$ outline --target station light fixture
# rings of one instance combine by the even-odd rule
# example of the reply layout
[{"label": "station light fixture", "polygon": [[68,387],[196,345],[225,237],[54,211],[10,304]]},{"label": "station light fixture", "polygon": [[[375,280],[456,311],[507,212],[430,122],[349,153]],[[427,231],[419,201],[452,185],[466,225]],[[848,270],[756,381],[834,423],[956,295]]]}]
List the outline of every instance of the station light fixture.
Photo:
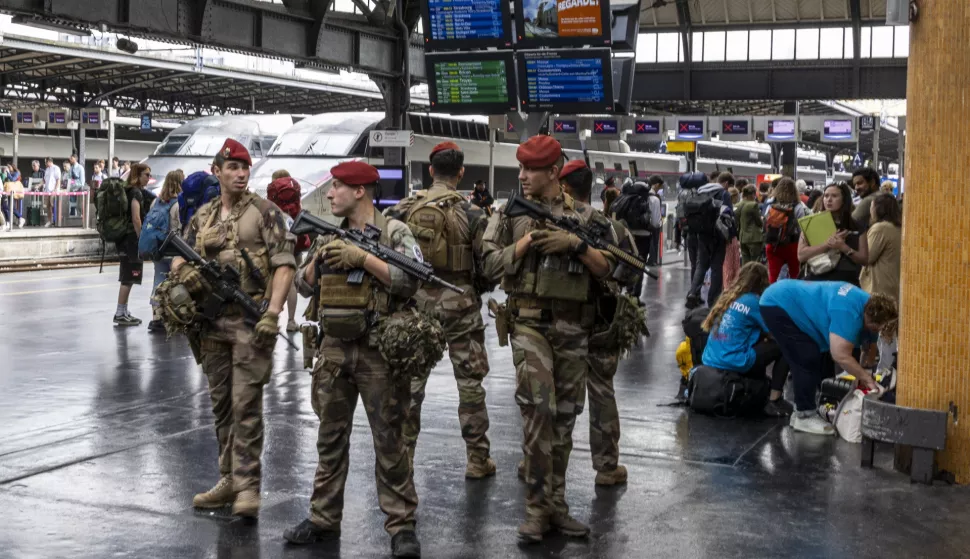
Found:
[{"label": "station light fixture", "polygon": [[120,50],[127,53],[131,54],[135,54],[139,49],[138,44],[133,41],[129,39],[123,38],[119,38],[116,43],[116,47]]}]

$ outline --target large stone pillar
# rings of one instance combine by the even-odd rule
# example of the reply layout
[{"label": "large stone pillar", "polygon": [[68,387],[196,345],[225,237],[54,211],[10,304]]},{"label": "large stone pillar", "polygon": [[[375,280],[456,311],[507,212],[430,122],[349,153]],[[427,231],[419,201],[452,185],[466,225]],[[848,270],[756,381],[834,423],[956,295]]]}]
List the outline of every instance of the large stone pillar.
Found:
[{"label": "large stone pillar", "polygon": [[901,405],[947,411],[951,402],[957,406],[959,422],[949,426],[947,449],[938,455],[939,466],[955,474],[959,483],[970,483],[970,306],[970,217],[964,204],[950,203],[966,199],[966,181],[959,180],[960,170],[970,168],[970,139],[966,126],[970,119],[970,107],[965,94],[970,88],[970,10],[965,0],[920,2],[919,20],[911,25],[910,54],[908,61],[906,183],[904,211],[898,401]]}]

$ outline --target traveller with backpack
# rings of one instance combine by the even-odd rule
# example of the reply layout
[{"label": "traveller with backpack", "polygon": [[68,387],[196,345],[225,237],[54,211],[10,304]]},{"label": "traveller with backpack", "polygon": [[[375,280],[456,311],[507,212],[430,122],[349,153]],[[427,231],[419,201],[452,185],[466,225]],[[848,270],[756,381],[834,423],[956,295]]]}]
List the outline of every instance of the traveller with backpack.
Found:
[{"label": "traveller with backpack", "polygon": [[158,250],[170,232],[181,232],[179,217],[178,196],[180,194],[183,175],[181,169],[167,174],[161,190],[157,198],[152,204],[143,224],[139,241],[139,255],[143,260],[152,259],[154,266],[154,279],[151,302],[153,309],[153,317],[148,326],[148,332],[160,331],[164,330],[159,307],[154,297],[155,291],[161,282],[165,280],[171,268],[172,258],[157,255]]},{"label": "traveller with backpack", "polygon": [[795,182],[789,177],[781,179],[775,189],[773,202],[767,206],[764,218],[764,235],[766,247],[765,251],[768,266],[770,283],[774,283],[778,280],[781,269],[786,263],[788,266],[788,276],[793,279],[798,278],[800,273],[798,254],[798,247],[801,230],[798,220],[812,213],[800,200]]},{"label": "traveller with backpack", "polygon": [[[789,416],[795,408],[783,398],[783,391],[788,375],[788,367],[776,342],[765,337],[768,331],[760,312],[760,295],[769,285],[767,267],[753,261],[742,267],[734,284],[720,296],[701,326],[709,335],[702,357],[704,369],[698,368],[691,377],[689,402],[694,409],[719,415],[751,415],[761,413],[774,417]],[[771,379],[767,375],[767,366],[774,364]]]},{"label": "traveller with backpack", "polygon": [[117,178],[112,178],[103,182],[96,199],[97,229],[103,243],[114,242],[117,248],[120,260],[119,273],[120,286],[117,307],[114,317],[114,323],[121,326],[135,326],[141,324],[141,320],[131,315],[128,310],[128,302],[132,286],[142,284],[143,263],[139,257],[139,237],[142,227],[142,223],[148,212],[148,207],[145,203],[144,189],[151,177],[150,169],[147,165],[138,163],[131,168],[127,181]]},{"label": "traveller with backpack", "polygon": [[[296,218],[302,210],[301,189],[299,182],[291,177],[287,170],[277,170],[272,175],[272,181],[267,190],[267,199],[275,204],[292,219]],[[299,326],[295,320],[296,307],[298,299],[298,293],[295,286],[291,286],[287,299],[288,322],[286,328],[286,332],[293,333],[299,331]],[[310,248],[310,236],[305,234],[299,236],[295,244],[294,255],[298,265],[301,261],[301,254]]]},{"label": "traveller with backpack", "polygon": [[708,271],[711,275],[711,283],[707,299],[709,307],[716,301],[722,290],[723,267],[727,243],[737,232],[729,193],[720,183],[707,183],[707,176],[701,172],[685,173],[680,179],[681,191],[678,198],[678,207],[677,214],[687,235],[687,243],[691,261],[692,277],[691,286],[687,296],[686,307],[692,309],[702,305],[701,291]]},{"label": "traveller with backpack", "polygon": [[[610,209],[612,218],[623,222],[633,236],[639,254],[643,258],[648,258],[651,252],[651,242],[653,234],[659,234],[660,226],[660,198],[649,185],[641,181],[632,182],[628,180],[622,187],[620,196],[610,205]],[[638,299],[641,293],[643,279],[642,275],[633,289],[633,293]],[[655,215],[651,208],[651,200],[655,206]],[[656,265],[656,262],[648,263],[648,265]],[[660,178],[656,176],[650,179]]]}]

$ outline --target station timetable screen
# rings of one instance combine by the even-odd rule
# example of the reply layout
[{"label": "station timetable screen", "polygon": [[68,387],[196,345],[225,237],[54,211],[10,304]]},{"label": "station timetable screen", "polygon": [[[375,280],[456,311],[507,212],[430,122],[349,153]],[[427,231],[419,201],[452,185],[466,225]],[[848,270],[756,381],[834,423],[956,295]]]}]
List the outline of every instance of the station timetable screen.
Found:
[{"label": "station timetable screen", "polygon": [[509,3],[505,0],[423,0],[422,10],[425,45],[430,49],[452,49],[496,47],[512,47]]},{"label": "station timetable screen", "polygon": [[609,0],[516,0],[516,14],[523,14],[516,20],[516,31],[518,46],[528,48],[542,47],[593,46],[609,46],[612,42],[612,36]]},{"label": "station timetable screen", "polygon": [[796,126],[794,120],[769,120],[767,124],[767,130],[766,139],[771,140],[794,140],[796,135]]},{"label": "station timetable screen", "polygon": [[828,140],[849,140],[853,139],[853,120],[824,120],[824,130],[823,139]]},{"label": "station timetable screen", "polygon": [[503,114],[517,109],[517,101],[515,84],[514,59],[511,51],[491,51],[470,53],[426,54],[426,64],[429,77],[429,91],[432,111],[456,114]]},{"label": "station timetable screen", "polygon": [[614,107],[610,49],[571,49],[567,50],[523,51],[517,52],[521,109],[528,112],[549,110],[561,113],[575,114],[590,113],[594,114],[613,113]]}]

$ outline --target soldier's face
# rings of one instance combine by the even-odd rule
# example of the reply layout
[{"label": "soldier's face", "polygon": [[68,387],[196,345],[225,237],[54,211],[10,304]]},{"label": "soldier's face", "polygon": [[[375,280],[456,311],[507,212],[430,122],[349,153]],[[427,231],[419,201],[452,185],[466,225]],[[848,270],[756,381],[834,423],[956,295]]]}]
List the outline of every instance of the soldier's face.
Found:
[{"label": "soldier's face", "polygon": [[331,204],[331,212],[336,216],[341,217],[345,217],[353,213],[360,199],[365,195],[366,191],[365,187],[348,185],[335,178],[331,187],[327,194],[327,197]]},{"label": "soldier's face", "polygon": [[247,190],[250,173],[250,166],[244,162],[233,160],[227,160],[221,167],[215,166],[216,175],[219,180],[222,191],[237,195],[243,193]]},{"label": "soldier's face", "polygon": [[551,168],[541,169],[533,169],[525,167],[520,164],[520,168],[519,179],[522,185],[523,193],[528,196],[550,196],[552,190],[558,190],[559,184],[558,179],[559,169],[555,166]]}]

